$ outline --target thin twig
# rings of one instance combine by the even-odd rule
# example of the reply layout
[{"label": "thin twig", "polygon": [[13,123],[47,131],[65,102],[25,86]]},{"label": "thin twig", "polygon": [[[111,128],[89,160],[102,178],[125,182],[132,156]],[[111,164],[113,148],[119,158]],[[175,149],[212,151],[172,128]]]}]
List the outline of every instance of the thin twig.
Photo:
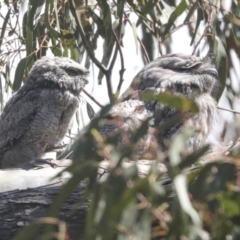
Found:
[{"label": "thin twig", "polygon": [[88,42],[85,37],[84,29],[83,28],[80,20],[77,13],[76,7],[74,1],[75,0],[70,0],[70,8],[74,17],[76,21],[78,30],[82,40],[84,46],[88,54],[88,55],[91,59],[104,74],[106,75],[107,71],[107,68],[99,62],[95,56],[94,55],[88,44]]},{"label": "thin twig", "polygon": [[240,114],[240,112],[238,111],[237,111],[230,109],[223,108],[218,106],[217,108],[221,110],[227,111],[232,113],[239,114]]},{"label": "thin twig", "polygon": [[[48,39],[47,41],[48,35],[48,31],[44,36],[40,45],[38,49],[36,49],[33,53],[37,54],[40,50],[41,51],[44,46],[44,44],[45,42],[47,47],[48,45]],[[54,17],[49,24],[51,25],[49,26],[52,26],[56,19]],[[62,8],[62,6],[61,6],[57,9],[57,13],[59,13],[59,12]]]},{"label": "thin twig", "polygon": [[194,54],[201,41],[203,38],[204,37],[206,36],[206,33],[209,27],[211,30],[211,26],[207,26],[204,31],[204,32],[197,43],[193,50],[192,55]]},{"label": "thin twig", "polygon": [[187,25],[193,23],[190,21],[188,22],[186,22],[181,24],[171,31],[169,34],[165,35],[165,37],[161,40],[161,44],[162,43],[175,32],[181,28]]},{"label": "thin twig", "polygon": [[123,12],[122,12],[119,19],[119,24],[118,29],[119,27],[118,36],[116,34],[112,28],[112,32],[116,42],[116,45],[114,55],[111,62],[108,70],[111,71],[112,71],[113,67],[114,67],[117,56],[118,50],[119,52],[118,42],[121,37],[122,19],[123,21]]},{"label": "thin twig", "polygon": [[123,76],[125,69],[124,64],[124,60],[122,51],[120,43],[118,38],[117,37],[116,33],[115,33],[113,29],[113,34],[115,38],[117,44],[116,47],[118,50],[120,54],[121,64],[121,70],[119,71],[120,77],[119,83],[117,89],[116,94],[116,98],[118,98],[121,88],[122,85],[124,80],[123,77]]},{"label": "thin twig", "polygon": [[84,89],[82,88],[81,90],[94,102],[101,108],[103,108],[103,105],[102,105],[90,94]]},{"label": "thin twig", "polygon": [[85,36],[84,30],[82,26],[81,22],[77,13],[77,10],[75,5],[74,0],[70,0],[70,8],[74,17],[76,20],[78,30],[82,40],[84,46],[86,50],[88,55],[91,59],[101,71],[102,71],[106,78],[106,82],[107,86],[108,94],[110,101],[110,102],[114,102],[114,97],[112,89],[111,78],[111,71],[110,71],[102,64],[97,59],[91,49]]},{"label": "thin twig", "polygon": [[[163,54],[162,49],[161,35],[160,37],[159,34],[158,28],[156,24],[153,25],[154,29],[154,33],[153,37],[155,35],[156,38],[158,42],[158,51],[162,57]],[[158,3],[156,6],[156,8],[155,8],[154,9],[155,14],[157,17],[157,12],[155,11],[157,10],[155,9],[159,7]]]},{"label": "thin twig", "polygon": [[[145,56],[148,63],[150,62],[150,60],[147,52],[145,47],[142,42],[137,35],[137,39],[139,43],[140,44],[143,51],[144,55]],[[132,25],[132,24],[128,17],[126,13],[124,13],[125,18],[129,23],[131,27]]]},{"label": "thin twig", "polygon": [[[118,29],[119,27],[118,33],[117,35],[113,29],[112,28],[112,32],[115,39],[116,44],[115,46],[115,50],[111,63],[109,67],[109,71],[111,71],[111,73],[116,61],[118,51],[120,53],[121,65],[121,70],[119,71],[120,75],[120,78],[116,93],[115,92],[115,97],[118,98],[119,94],[123,81],[123,75],[125,70],[124,65],[124,60],[120,43],[121,35],[122,26],[123,18],[123,8],[122,11],[120,14],[119,20],[119,24]],[[114,0],[115,4],[117,3]]]}]

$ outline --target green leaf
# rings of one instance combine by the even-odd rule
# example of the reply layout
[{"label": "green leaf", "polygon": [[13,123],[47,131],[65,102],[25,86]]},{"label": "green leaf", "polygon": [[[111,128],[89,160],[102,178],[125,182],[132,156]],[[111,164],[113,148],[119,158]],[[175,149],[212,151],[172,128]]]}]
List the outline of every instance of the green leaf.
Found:
[{"label": "green leaf", "polygon": [[16,69],[13,85],[13,90],[16,91],[20,88],[23,81],[23,78],[26,65],[27,59],[28,58],[23,58],[19,63]]},{"label": "green leaf", "polygon": [[[105,66],[108,66],[109,62],[111,58],[114,46],[115,40],[114,42],[113,36],[112,38],[111,36],[111,40],[112,41],[108,42],[105,40],[103,44],[103,54],[104,52],[101,63]],[[102,85],[102,79],[104,75],[100,70],[98,77],[98,84]],[[110,35],[112,36],[112,34]]]},{"label": "green leaf", "polygon": [[[186,143],[190,136],[191,137],[193,133],[193,132],[191,128],[187,127],[182,127],[181,131],[180,131],[173,137],[172,142],[172,143],[169,150],[170,166],[176,167],[177,166],[181,163],[182,160],[181,153],[182,152],[186,149]],[[173,169],[174,171],[172,175],[174,176],[176,173],[175,169]],[[176,169],[178,170],[177,172],[180,170]]]},{"label": "green leaf", "polygon": [[[66,200],[71,194],[79,185],[82,181],[91,176],[95,176],[96,179],[97,177],[98,165],[99,164],[94,161],[85,161],[80,163],[78,162],[73,163],[73,165],[66,169],[75,174],[69,180],[62,188],[56,199],[52,205],[50,211],[49,216],[54,217],[58,217],[59,212],[63,205]],[[82,191],[84,190],[83,188]]]},{"label": "green leaf", "polygon": [[23,38],[25,38],[26,40],[27,36],[27,26],[28,16],[28,12],[26,12],[23,17],[22,26],[22,32]]},{"label": "green leaf", "polygon": [[190,189],[190,191],[195,199],[201,201],[205,199],[210,195],[217,193],[226,189],[228,183],[234,179],[235,179],[236,169],[236,168],[233,164],[225,163],[221,163],[215,162],[213,163],[208,163],[200,172],[195,182],[191,184]]},{"label": "green leaf", "polygon": [[134,39],[136,50],[136,54],[138,54],[138,39],[136,38],[138,38],[137,34],[137,30],[135,22],[133,22],[131,27],[132,29]]},{"label": "green leaf", "polygon": [[193,207],[190,200],[188,192],[187,185],[186,176],[183,174],[178,174],[173,180],[174,188],[182,210],[191,218],[191,222],[188,224],[193,225],[190,227],[195,229],[189,234],[193,237],[189,239],[209,239],[209,234],[205,231],[204,231],[202,227],[202,223],[200,217],[198,213]]},{"label": "green leaf", "polygon": [[32,24],[32,22],[30,20],[30,16],[31,6],[29,2],[28,7],[27,19],[26,32],[27,36],[26,37],[27,42],[26,45],[26,56],[30,56],[31,53],[32,55],[34,41],[33,34],[33,32],[31,28]]},{"label": "green leaf", "polygon": [[172,13],[170,16],[164,32],[163,34],[163,38],[168,34],[170,29],[174,24],[176,19],[187,9],[188,5],[188,4],[186,0],[182,0],[180,3]]},{"label": "green leaf", "polygon": [[151,0],[149,1],[145,1],[143,2],[143,6],[141,6],[141,11],[140,11],[136,8],[135,7],[135,11],[139,13],[139,18],[136,24],[136,26],[139,26],[142,22],[143,20],[147,20],[147,16],[148,14],[152,17],[154,22],[156,22],[157,18],[156,20],[155,14],[153,14],[153,9],[157,4],[158,1],[156,0]]},{"label": "green leaf", "polygon": [[207,153],[207,151],[211,148],[209,147],[211,146],[207,145],[200,148],[201,149],[196,150],[185,158],[183,159],[179,165],[180,169],[182,170],[188,167],[190,167],[198,161],[203,155]]},{"label": "green leaf", "polygon": [[190,10],[189,10],[187,15],[184,21],[184,23],[188,22],[192,19],[191,18],[195,11],[199,6],[199,2],[197,0],[190,8]]},{"label": "green leaf", "polygon": [[50,17],[49,16],[49,12],[50,4],[52,4],[52,1],[50,0],[46,0],[45,7],[44,17],[44,21],[46,26],[49,31],[50,34],[55,40],[58,39],[58,38],[60,34],[60,33],[56,31],[56,30],[52,28],[49,22]]},{"label": "green leaf", "polygon": [[52,52],[54,55],[55,56],[60,56],[61,57],[62,56],[62,52],[60,46],[58,45],[54,46],[51,46],[50,48]]},{"label": "green leaf", "polygon": [[[103,21],[105,32],[103,47],[103,56],[101,62],[104,66],[108,66],[109,62],[111,58],[114,45],[115,41],[112,32],[112,23],[110,6],[106,0],[99,0],[96,2],[98,2],[102,9],[103,13]],[[102,83],[102,79],[104,75],[101,71],[100,71],[98,75],[98,83],[100,84]]]},{"label": "green leaf", "polygon": [[2,76],[1,75],[3,75],[1,71],[0,73],[0,111],[2,112],[4,106],[3,105],[3,91],[2,80]]},{"label": "green leaf", "polygon": [[7,24],[8,23],[11,11],[11,9],[9,9],[6,15],[2,24],[0,38],[0,49],[2,44],[4,37],[5,33]]},{"label": "green leaf", "polygon": [[204,16],[203,9],[200,7],[198,7],[197,14],[197,20],[195,30],[193,35],[192,38],[190,45],[191,46],[194,42],[197,32],[198,29],[200,25],[200,22],[204,20]]},{"label": "green leaf", "polygon": [[141,94],[141,98],[145,100],[149,100],[149,101],[153,100],[160,103],[166,104],[170,106],[175,107],[176,109],[188,111],[195,113],[198,112],[198,108],[197,104],[193,101],[185,97],[181,96],[177,96],[170,93],[161,93],[157,95],[153,95],[152,93],[147,93],[147,92]]},{"label": "green leaf", "polygon": [[65,156],[72,152],[73,152],[73,156],[72,158],[76,161],[86,160],[90,159],[93,160],[93,159],[97,161],[97,155],[94,150],[93,152],[94,144],[95,144],[93,136],[90,131],[92,130],[90,129],[98,129],[98,124],[99,122],[103,117],[109,111],[113,104],[109,104],[101,109],[100,113],[99,113],[98,117],[93,118],[89,125],[82,131],[79,134],[73,144],[72,144],[70,149],[66,150],[64,154]]},{"label": "green leaf", "polygon": [[159,18],[162,25],[163,25],[167,24],[171,15],[175,9],[175,8],[170,6],[163,1],[162,2],[164,8],[161,10],[161,14]]},{"label": "green leaf", "polygon": [[6,93],[8,91],[8,87],[11,87],[12,89],[12,85],[10,79],[10,61],[8,60],[6,64],[4,78],[5,76],[5,80],[7,84],[6,84],[5,89]]},{"label": "green leaf", "polygon": [[[218,67],[218,77],[221,84],[221,86],[225,86],[226,84],[227,75],[228,65],[228,59],[226,51],[221,39],[217,36],[214,36],[212,50],[215,57],[215,60]],[[222,91],[218,91],[217,94],[216,99],[219,100],[224,90],[224,88],[223,87],[219,89]]]},{"label": "green leaf", "polygon": [[95,115],[95,113],[91,105],[87,102],[87,112],[90,119],[92,119]]},{"label": "green leaf", "polygon": [[137,239],[151,239],[151,234],[152,230],[151,225],[151,210],[147,208],[143,209],[139,209],[138,205],[137,204],[135,205],[130,205],[129,207],[125,208],[122,214],[121,221],[119,225],[119,230],[121,230],[121,226],[123,226],[129,230],[125,232],[121,231],[120,231],[118,239],[121,240],[126,240],[130,238]]},{"label": "green leaf", "polygon": [[226,20],[239,27],[240,27],[240,18],[239,17],[232,14],[232,13],[228,13],[224,15],[225,20]]},{"label": "green leaf", "polygon": [[69,31],[64,29],[61,29],[61,33],[62,35],[65,39],[69,39],[73,40],[74,39],[74,35]]},{"label": "green leaf", "polygon": [[36,222],[35,222],[33,223],[32,223],[26,226],[18,232],[16,236],[12,239],[15,240],[23,240],[21,239],[27,240],[31,240],[35,238],[36,238],[37,233],[38,233],[41,226],[40,224],[36,224]]},{"label": "green leaf", "polygon": [[121,16],[122,16],[124,8],[125,2],[125,0],[121,0],[123,1],[117,1],[117,15],[119,19]]},{"label": "green leaf", "polygon": [[89,9],[89,12],[93,20],[97,26],[97,30],[98,34],[100,34],[103,39],[106,34],[106,30],[105,29],[103,20],[93,11],[91,10],[93,9]]},{"label": "green leaf", "polygon": [[33,29],[33,25],[37,26],[38,22],[39,21],[41,12],[45,2],[44,0],[32,0],[30,1],[31,7],[31,9],[29,11],[29,26],[32,31]]},{"label": "green leaf", "polygon": [[103,12],[102,17],[103,15],[103,22],[105,30],[105,37],[107,44],[110,43],[112,36],[112,25],[111,12],[110,7],[107,1],[105,0],[99,0],[97,1],[101,7]]}]

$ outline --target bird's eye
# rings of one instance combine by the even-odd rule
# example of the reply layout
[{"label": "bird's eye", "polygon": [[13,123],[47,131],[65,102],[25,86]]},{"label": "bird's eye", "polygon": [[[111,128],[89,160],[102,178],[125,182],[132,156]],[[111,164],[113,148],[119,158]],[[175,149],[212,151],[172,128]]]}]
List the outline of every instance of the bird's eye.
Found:
[{"label": "bird's eye", "polygon": [[108,114],[107,115],[106,114],[104,118],[109,120],[113,120],[114,118],[112,115]]},{"label": "bird's eye", "polygon": [[197,66],[202,64],[202,62],[192,62],[188,61],[188,63],[187,61],[183,67],[182,65],[182,69],[188,69],[193,68]]},{"label": "bird's eye", "polygon": [[66,69],[65,70],[69,76],[75,76],[79,75],[79,72],[77,70],[70,68]]},{"label": "bird's eye", "polygon": [[208,68],[210,69],[206,69],[206,71],[207,73],[215,76],[218,77],[218,72],[216,68]]},{"label": "bird's eye", "polygon": [[139,113],[143,112],[145,107],[143,106],[145,105],[140,105],[136,107],[135,108],[134,112],[138,112]]}]

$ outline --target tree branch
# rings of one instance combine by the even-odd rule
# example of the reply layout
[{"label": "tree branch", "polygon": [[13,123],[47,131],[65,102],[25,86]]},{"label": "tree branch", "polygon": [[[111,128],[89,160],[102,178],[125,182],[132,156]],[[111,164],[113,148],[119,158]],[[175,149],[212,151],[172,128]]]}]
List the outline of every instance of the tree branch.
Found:
[{"label": "tree branch", "polygon": [[218,106],[217,108],[221,110],[227,111],[232,113],[239,114],[240,114],[240,112],[238,111],[237,111],[230,109],[223,108]]},{"label": "tree branch", "polygon": [[82,40],[84,46],[87,52],[87,53],[91,59],[104,74],[105,76],[107,73],[107,68],[99,62],[95,56],[94,55],[88,44],[87,39],[86,41],[84,30],[82,26],[81,22],[78,16],[76,8],[74,1],[75,0],[70,0],[70,9],[73,15],[76,20],[77,27]]},{"label": "tree branch", "polygon": [[116,98],[118,98],[121,88],[123,81],[124,81],[123,76],[125,70],[124,63],[123,53],[122,52],[120,43],[118,38],[117,37],[116,33],[115,33],[113,29],[113,34],[115,38],[117,44],[116,45],[116,50],[117,48],[120,54],[121,64],[121,70],[119,71],[120,77],[119,83],[117,89],[116,94],[115,92]]},{"label": "tree branch", "polygon": [[103,73],[104,74],[106,78],[106,82],[108,91],[108,95],[110,100],[110,102],[114,102],[115,100],[112,89],[111,80],[111,70],[107,69],[104,65],[99,62],[90,48],[87,41],[85,37],[84,29],[83,28],[80,20],[78,16],[74,0],[69,0],[70,2],[70,8],[73,15],[76,20],[78,30],[82,40],[84,46],[86,50],[88,55],[90,58]]},{"label": "tree branch", "polygon": [[[148,63],[150,62],[150,60],[147,52],[145,47],[142,42],[137,35],[137,39],[139,43],[142,48],[144,54]],[[126,13],[124,13],[124,16],[126,20],[127,20],[130,25],[131,27],[132,25],[132,24],[128,17]]]},{"label": "tree branch", "polygon": [[83,88],[81,90],[94,102],[101,108],[103,108],[103,105],[102,105],[90,94]]}]

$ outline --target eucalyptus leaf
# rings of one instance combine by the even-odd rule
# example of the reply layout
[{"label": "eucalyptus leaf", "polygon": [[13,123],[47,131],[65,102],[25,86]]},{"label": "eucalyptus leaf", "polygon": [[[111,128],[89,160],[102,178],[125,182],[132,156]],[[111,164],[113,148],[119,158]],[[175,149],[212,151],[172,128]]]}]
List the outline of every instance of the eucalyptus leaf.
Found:
[{"label": "eucalyptus leaf", "polygon": [[87,112],[90,119],[92,119],[95,115],[95,113],[91,105],[87,102]]},{"label": "eucalyptus leaf", "polygon": [[0,49],[3,41],[3,39],[5,34],[8,21],[9,21],[11,10],[9,9],[2,24],[0,38]]},{"label": "eucalyptus leaf", "polygon": [[165,30],[163,34],[163,39],[169,31],[170,29],[174,24],[177,18],[187,9],[188,5],[189,4],[187,0],[182,0],[176,8],[171,14],[169,18],[168,22],[165,28]]},{"label": "eucalyptus leaf", "polygon": [[24,78],[24,74],[25,68],[27,62],[27,58],[23,58],[19,63],[16,69],[15,76],[13,84],[13,90],[16,91],[20,88]]},{"label": "eucalyptus leaf", "polygon": [[176,109],[194,112],[198,112],[198,107],[196,103],[185,97],[181,96],[177,96],[167,92],[165,93],[160,93],[157,95],[152,95],[152,93],[147,93],[147,92],[141,94],[141,98],[145,100],[153,100],[160,103],[169,105],[170,106],[175,107]]},{"label": "eucalyptus leaf", "polygon": [[197,10],[197,20],[193,36],[192,35],[192,39],[190,45],[191,45],[193,44],[197,34],[197,32],[201,22],[202,21],[204,20],[204,15],[203,10],[200,6]]}]

